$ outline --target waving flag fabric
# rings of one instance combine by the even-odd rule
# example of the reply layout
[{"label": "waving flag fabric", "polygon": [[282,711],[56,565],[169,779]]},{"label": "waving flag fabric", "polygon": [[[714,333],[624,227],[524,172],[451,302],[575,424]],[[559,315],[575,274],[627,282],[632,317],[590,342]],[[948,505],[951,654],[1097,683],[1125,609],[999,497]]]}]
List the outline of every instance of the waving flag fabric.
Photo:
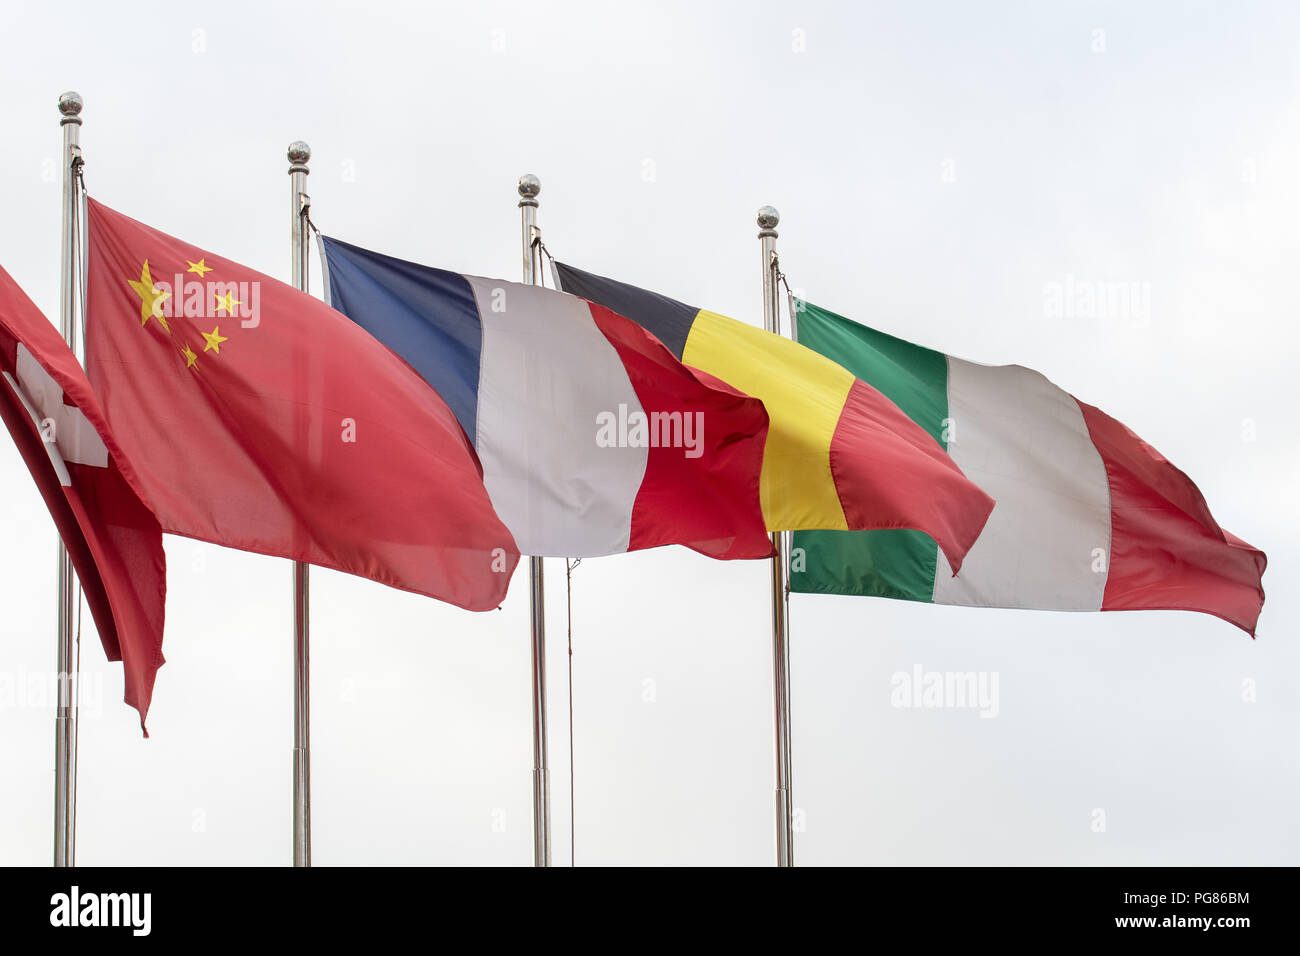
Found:
[{"label": "waving flag fabric", "polygon": [[791,341],[718,314],[688,306],[663,296],[556,263],[557,282],[564,290],[600,304],[643,325],[688,366],[700,369],[763,401],[772,422],[762,467],[762,507],[769,530],[901,528],[918,529],[935,540],[956,570],[989,516],[994,501],[965,477],[936,441],[882,394],[836,363]]},{"label": "waving flag fabric", "polygon": [[716,558],[757,558],[772,553],[759,502],[759,486],[768,421],[761,402],[684,366],[642,327],[598,305],[543,288],[457,274],[397,259],[322,237],[331,304],[398,353],[445,398],[478,451],[493,503],[525,554],[588,557],[679,543]]},{"label": "waving flag fabric", "polygon": [[166,235],[91,200],[89,207],[87,370],[114,433],[136,470],[141,487],[165,531],[229,546],[329,567],[476,610],[496,607],[503,598],[519,552],[491,506],[473,450],[448,406],[407,364],[333,309],[286,284]]},{"label": "waving flag fabric", "polygon": [[881,333],[806,302],[797,305],[799,340],[877,386],[944,446],[966,473],[997,498],[998,505],[956,579],[949,575],[944,557],[924,536],[897,531],[799,533],[792,543],[805,557],[806,568],[791,575],[791,590],[814,593],[865,594],[960,605],[1071,610],[1187,609],[1214,614],[1253,634],[1262,607],[1265,554],[1218,527],[1196,485],[1164,457],[1118,421],[1061,390],[1037,372],[1018,366],[987,366],[965,361]]},{"label": "waving flag fabric", "polygon": [[162,649],[166,579],[161,527],[137,493],[130,463],[116,443],[83,370],[65,341],[4,270],[0,271],[0,412],[49,509],[72,561],[108,659],[123,662],[125,702],[139,711],[142,730],[150,705],[157,669],[164,663]]}]

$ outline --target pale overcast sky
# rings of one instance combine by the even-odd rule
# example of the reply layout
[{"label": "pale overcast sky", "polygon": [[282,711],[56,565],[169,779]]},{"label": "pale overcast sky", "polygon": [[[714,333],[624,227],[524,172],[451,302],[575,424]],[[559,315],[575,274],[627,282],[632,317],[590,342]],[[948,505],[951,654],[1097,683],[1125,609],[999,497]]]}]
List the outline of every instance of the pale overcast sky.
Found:
[{"label": "pale overcast sky", "polygon": [[[86,98],[82,138],[90,193],[110,206],[214,252],[289,278],[287,142],[309,141],[314,219],[329,235],[458,272],[519,279],[518,175],[539,175],[543,237],[562,260],[760,324],[758,205],[781,210],[779,251],[792,284],[812,301],[892,333],[975,361],[1026,364],[1128,424],[1198,482],[1220,523],[1270,555],[1258,641],[1210,616],[1170,612],[1071,614],[938,607],[871,599],[794,595],[791,610],[797,864],[1299,864],[1300,610],[1295,600],[1300,456],[1291,412],[1300,262],[1300,10],[1278,3],[380,3],[13,3],[3,5],[0,262],[53,317],[59,269],[58,94],[73,88]],[[768,864],[773,860],[771,678],[766,564],[716,562],[675,548],[584,562],[573,577],[577,856],[579,864]],[[313,851],[316,864],[530,864],[531,860],[527,574],[518,573],[502,610],[476,614],[320,569],[312,575]],[[171,537],[165,653],[145,741],[86,615],[77,859],[80,864],[288,864],[290,857],[291,565]],[[37,693],[55,669],[55,531],[12,442],[0,445],[0,761],[0,863],[46,864],[51,858],[53,707]],[[555,863],[568,863],[568,739],[563,562],[547,562]],[[914,669],[997,674],[998,715],[892,707],[891,674]],[[1064,282],[1140,283],[1151,308],[1102,319],[1049,314],[1048,290]]]}]

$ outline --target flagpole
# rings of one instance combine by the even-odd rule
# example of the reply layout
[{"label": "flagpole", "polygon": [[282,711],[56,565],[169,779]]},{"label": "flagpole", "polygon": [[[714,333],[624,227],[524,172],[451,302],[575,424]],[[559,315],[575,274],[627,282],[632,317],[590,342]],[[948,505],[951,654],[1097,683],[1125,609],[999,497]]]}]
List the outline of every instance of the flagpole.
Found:
[{"label": "flagpole", "polygon": [[[551,864],[550,794],[547,746],[547,718],[545,672],[545,619],[543,562],[540,557],[529,556],[531,622],[531,670],[533,749],[533,801],[534,866],[548,868]],[[518,180],[519,206],[521,211],[523,279],[524,284],[540,284],[540,250],[534,240],[540,233],[536,224],[540,180],[535,176],[527,173]]]},{"label": "flagpole", "polygon": [[[309,564],[293,562],[294,639],[294,728],[293,763],[293,865],[298,868],[311,866],[309,706]],[[308,292],[309,237],[304,214],[310,203],[305,188],[311,150],[305,142],[295,140],[288,148],[291,199],[292,283],[300,291]]]},{"label": "flagpole", "polygon": [[[75,782],[76,736],[74,637],[73,631],[75,580],[70,557],[60,537],[58,556],[58,590],[57,707],[55,723],[54,863],[54,867],[72,867],[75,863]],[[62,132],[62,219],[60,309],[61,330],[68,345],[75,350],[76,269],[78,248],[75,220],[78,207],[74,161],[80,157],[79,136],[83,99],[77,92],[65,92],[58,100]]]},{"label": "flagpole", "polygon": [[[793,812],[791,788],[791,746],[788,626],[788,593],[785,562],[788,545],[788,532],[774,532],[771,537],[776,553],[771,560],[771,610],[772,616],[775,755],[775,784],[776,864],[780,867],[793,866]],[[762,259],[762,284],[764,327],[769,332],[780,334],[778,304],[778,267],[775,250],[779,213],[772,206],[763,206],[757,212]]]}]

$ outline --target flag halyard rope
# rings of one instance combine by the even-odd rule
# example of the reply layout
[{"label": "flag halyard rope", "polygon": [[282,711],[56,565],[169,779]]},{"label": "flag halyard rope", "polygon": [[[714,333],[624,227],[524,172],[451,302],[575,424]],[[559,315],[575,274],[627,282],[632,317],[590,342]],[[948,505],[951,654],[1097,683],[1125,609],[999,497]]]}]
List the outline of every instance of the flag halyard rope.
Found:
[{"label": "flag halyard rope", "polygon": [[582,562],[582,558],[566,559],[566,599],[568,658],[569,748],[570,788],[570,867],[575,866],[575,853],[576,845],[575,822],[576,818],[575,807],[576,802],[574,790],[575,773],[574,768],[574,708],[573,685],[573,640],[572,617],[572,573]]}]

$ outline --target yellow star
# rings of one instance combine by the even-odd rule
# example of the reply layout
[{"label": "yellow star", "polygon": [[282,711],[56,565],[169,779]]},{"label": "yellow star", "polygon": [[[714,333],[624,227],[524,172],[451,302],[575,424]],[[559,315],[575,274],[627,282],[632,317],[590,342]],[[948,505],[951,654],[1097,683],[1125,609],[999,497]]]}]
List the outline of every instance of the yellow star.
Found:
[{"label": "yellow star", "polygon": [[183,346],[181,351],[186,360],[186,368],[192,368],[197,366],[197,356],[187,344]]},{"label": "yellow star", "polygon": [[211,333],[201,333],[206,342],[203,351],[213,350],[219,356],[221,343],[228,341],[228,337],[221,336],[219,333],[219,326],[215,326]]},{"label": "yellow star", "polygon": [[243,304],[240,300],[234,299],[232,291],[227,291],[224,296],[217,296],[215,299],[214,308],[218,310],[223,310],[229,315],[234,315],[234,306]]},{"label": "yellow star", "polygon": [[205,259],[201,258],[197,263],[186,260],[189,267],[185,272],[197,274],[201,280],[208,271],[213,271],[211,267],[207,267],[205,263]]},{"label": "yellow star", "polygon": [[143,265],[140,280],[128,280],[129,284],[141,298],[141,323],[143,327],[151,317],[157,318],[164,329],[170,335],[170,329],[167,321],[162,312],[162,303],[171,296],[170,292],[156,290],[151,275],[147,258]]}]

